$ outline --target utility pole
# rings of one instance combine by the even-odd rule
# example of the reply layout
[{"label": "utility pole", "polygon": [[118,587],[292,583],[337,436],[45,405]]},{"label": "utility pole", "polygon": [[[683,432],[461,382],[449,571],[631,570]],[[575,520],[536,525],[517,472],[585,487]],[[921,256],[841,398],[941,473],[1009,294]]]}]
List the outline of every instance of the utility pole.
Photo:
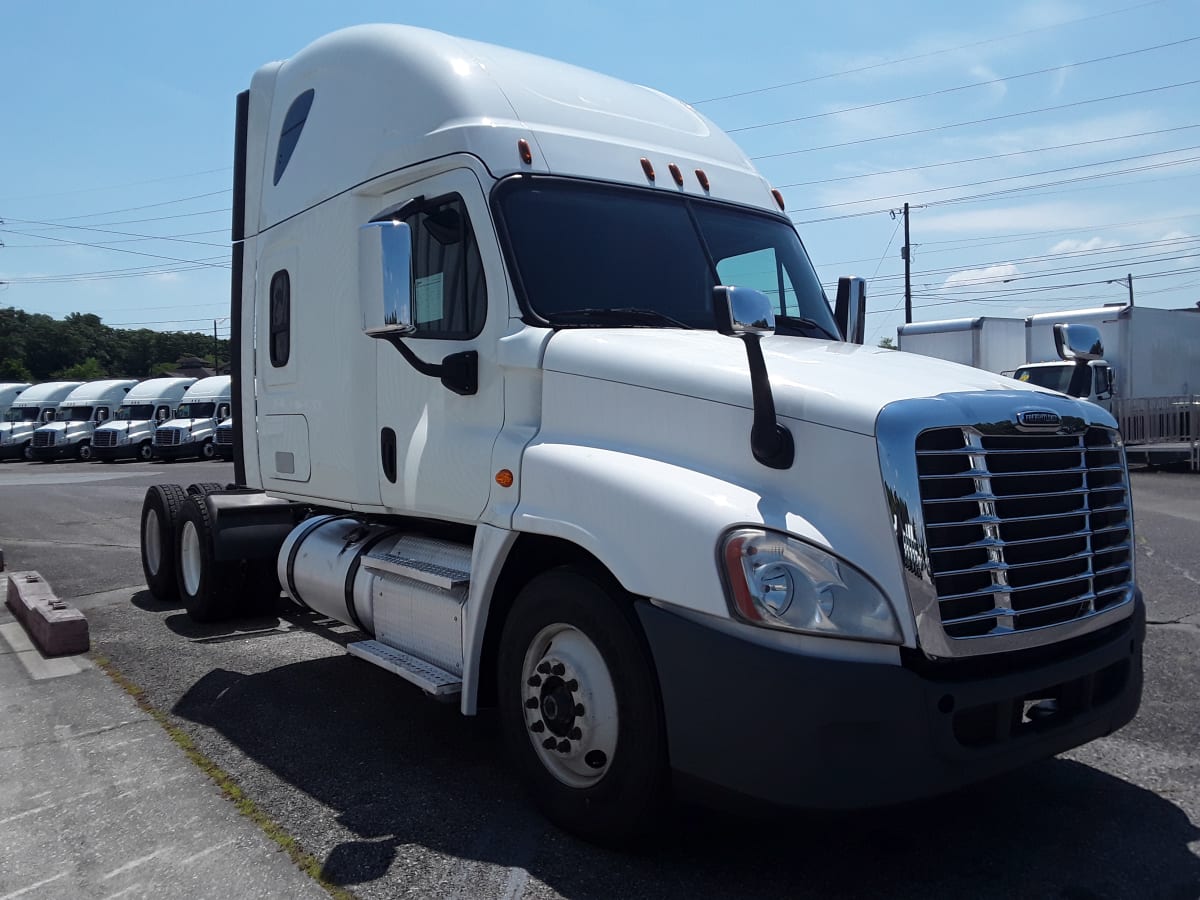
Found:
[{"label": "utility pole", "polygon": [[906,201],[903,208],[904,228],[904,245],[901,251],[901,256],[905,263],[905,323],[912,323],[911,267],[911,251],[909,227],[909,205]]},{"label": "utility pole", "polygon": [[213,325],[214,351],[213,358],[214,363],[213,368],[214,374],[219,374],[218,370],[219,368],[218,348],[219,346],[217,334],[217,320],[214,318]]},{"label": "utility pole", "polygon": [[1134,304],[1133,277],[1131,273],[1127,273],[1127,281],[1129,297],[1129,304],[1132,308]]}]

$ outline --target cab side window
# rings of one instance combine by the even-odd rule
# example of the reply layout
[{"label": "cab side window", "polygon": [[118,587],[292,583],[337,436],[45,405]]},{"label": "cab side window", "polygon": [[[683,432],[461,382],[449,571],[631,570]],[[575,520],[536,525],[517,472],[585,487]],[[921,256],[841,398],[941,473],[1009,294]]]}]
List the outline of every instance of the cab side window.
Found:
[{"label": "cab side window", "polygon": [[170,417],[170,407],[165,405],[161,405],[156,408],[155,419],[156,421],[161,422],[168,420]]},{"label": "cab side window", "polygon": [[483,327],[487,307],[486,287],[478,245],[462,198],[455,194],[435,199],[422,205],[421,209],[405,219],[413,234],[413,321],[416,327],[414,338],[467,339],[477,336]]}]

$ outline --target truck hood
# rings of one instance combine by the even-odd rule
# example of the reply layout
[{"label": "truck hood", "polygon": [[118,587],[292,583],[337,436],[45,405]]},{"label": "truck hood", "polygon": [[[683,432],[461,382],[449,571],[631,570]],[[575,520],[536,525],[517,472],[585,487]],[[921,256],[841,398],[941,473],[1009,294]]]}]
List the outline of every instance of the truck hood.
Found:
[{"label": "truck hood", "polygon": [[[761,340],[778,415],[873,436],[878,412],[892,402],[963,391],[1002,390],[1034,394],[1043,393],[1013,379],[953,363],[899,351],[808,338],[773,335]],[[617,382],[747,408],[753,407],[747,354],[742,340],[713,332],[660,329],[587,329],[560,329],[547,344],[542,366],[547,371]]]},{"label": "truck hood", "polygon": [[72,436],[76,436],[82,434],[90,434],[94,429],[93,423],[87,422],[72,422],[63,421],[49,423],[42,426],[37,429],[38,431],[51,432],[59,435]]}]

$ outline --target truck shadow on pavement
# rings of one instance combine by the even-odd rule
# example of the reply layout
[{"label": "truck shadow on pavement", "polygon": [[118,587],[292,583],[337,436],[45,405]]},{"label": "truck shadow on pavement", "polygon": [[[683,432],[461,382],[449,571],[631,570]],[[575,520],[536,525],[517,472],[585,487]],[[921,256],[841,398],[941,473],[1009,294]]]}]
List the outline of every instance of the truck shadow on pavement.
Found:
[{"label": "truck shadow on pavement", "polygon": [[[587,845],[553,828],[529,805],[507,766],[495,717],[464,718],[454,705],[439,705],[392,676],[351,657],[332,657],[284,665],[252,676],[217,668],[195,683],[172,709],[175,714],[205,727],[318,803],[282,799],[278,791],[246,789],[306,847],[334,846],[323,861],[326,879],[350,887],[380,880],[410,893],[469,896],[520,895],[527,873],[567,897],[609,897],[1030,896],[1083,900],[1111,897],[1195,897],[1200,883],[1200,861],[1187,846],[1200,838],[1184,811],[1153,793],[1080,763],[1053,759],[946,797],[878,811],[848,814],[809,813],[748,819],[678,805],[666,815],[654,843],[624,854]],[[202,734],[218,758],[230,754],[219,737]],[[319,804],[337,813],[334,825]]]}]

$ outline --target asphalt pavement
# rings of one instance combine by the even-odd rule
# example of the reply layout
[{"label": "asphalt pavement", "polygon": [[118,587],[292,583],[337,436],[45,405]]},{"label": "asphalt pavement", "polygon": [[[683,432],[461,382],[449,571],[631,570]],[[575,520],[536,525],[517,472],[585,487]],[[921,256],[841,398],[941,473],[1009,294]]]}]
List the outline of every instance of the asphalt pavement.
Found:
[{"label": "asphalt pavement", "polygon": [[[158,481],[225,481],[232,475],[225,464],[0,466],[0,540],[10,569],[39,569],[63,597],[77,598],[92,624],[93,653],[75,674],[36,680],[14,651],[0,656],[0,900],[21,896],[224,896],[225,884],[241,882],[240,896],[292,897],[319,889],[278,848],[280,836],[291,838],[328,884],[362,897],[1049,897],[1075,900],[1133,897],[1200,898],[1200,564],[1200,476],[1166,472],[1134,472],[1138,576],[1149,603],[1145,696],[1139,717],[1119,733],[1054,759],[936,800],[866,813],[744,819],[679,805],[663,820],[654,840],[633,852],[619,853],[586,845],[552,828],[530,807],[504,760],[498,727],[490,716],[467,719],[406,683],[343,652],[355,631],[280,603],[275,615],[210,626],[193,624],[179,608],[154,602],[141,583],[136,521],[145,486]],[[141,695],[142,707],[94,665],[98,657]],[[255,819],[223,797],[219,783],[242,791]],[[202,772],[179,747],[182,737],[219,781]]]}]

